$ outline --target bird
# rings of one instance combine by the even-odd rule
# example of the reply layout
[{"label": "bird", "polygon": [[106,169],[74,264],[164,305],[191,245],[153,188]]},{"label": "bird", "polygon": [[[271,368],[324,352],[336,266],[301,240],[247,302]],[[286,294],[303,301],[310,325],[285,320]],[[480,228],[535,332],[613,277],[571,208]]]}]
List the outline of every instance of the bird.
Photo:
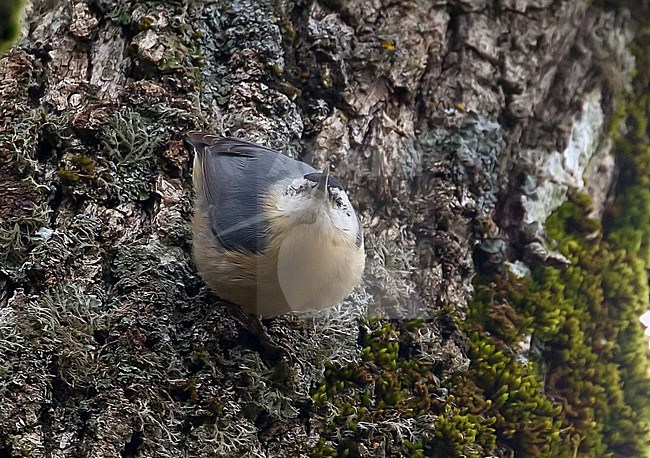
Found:
[{"label": "bird", "polygon": [[321,172],[307,164],[260,145],[243,140],[200,132],[188,132],[184,140],[187,149],[194,153],[192,180],[195,191],[194,214],[192,219],[193,259],[199,273],[207,285],[222,299],[238,305],[248,314],[269,318],[290,313],[323,310],[334,306],[349,296],[362,277],[365,264],[363,227],[341,183],[327,171]]}]

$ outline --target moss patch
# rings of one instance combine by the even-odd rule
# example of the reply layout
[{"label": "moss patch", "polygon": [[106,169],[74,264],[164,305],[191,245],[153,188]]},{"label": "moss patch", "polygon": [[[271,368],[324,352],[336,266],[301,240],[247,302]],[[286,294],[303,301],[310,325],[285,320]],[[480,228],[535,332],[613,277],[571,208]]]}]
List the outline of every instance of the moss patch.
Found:
[{"label": "moss patch", "polygon": [[[601,238],[599,222],[588,218],[590,199],[582,194],[564,205],[546,221],[549,238],[556,240],[560,251],[573,263],[566,269],[544,266],[534,269],[531,278],[519,279],[513,275],[480,280],[468,320],[461,325],[473,329],[472,340],[487,350],[471,355],[470,380],[479,388],[482,398],[494,401],[494,392],[506,396],[506,402],[488,410],[498,418],[497,431],[504,445],[526,455],[571,456],[577,453],[587,456],[645,456],[650,421],[647,412],[650,381],[648,377],[647,341],[638,318],[647,300],[646,273],[638,258]],[[519,413],[512,410],[513,379],[519,385],[524,379],[528,393],[521,401]],[[527,416],[538,417],[540,427],[530,428],[523,422],[514,422],[515,428],[508,428],[507,423]],[[504,369],[504,358],[510,366]],[[639,393],[630,391],[632,385]]]},{"label": "moss patch", "polygon": [[327,366],[324,381],[315,389],[313,396],[318,412],[326,418],[326,429],[310,455],[315,457],[340,456],[372,456],[381,449],[390,451],[389,456],[486,456],[495,446],[493,419],[485,418],[468,398],[459,398],[449,393],[455,379],[442,374],[442,365],[429,357],[423,345],[435,324],[417,320],[402,322],[387,322],[377,318],[363,323],[360,329],[359,344],[361,348],[360,360],[341,367]]}]

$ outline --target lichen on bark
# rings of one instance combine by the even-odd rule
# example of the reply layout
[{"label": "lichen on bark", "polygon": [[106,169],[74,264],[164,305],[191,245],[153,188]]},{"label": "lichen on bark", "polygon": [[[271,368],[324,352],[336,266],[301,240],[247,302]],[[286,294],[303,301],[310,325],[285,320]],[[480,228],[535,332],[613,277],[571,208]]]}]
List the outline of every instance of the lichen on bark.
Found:
[{"label": "lichen on bark", "polygon": [[[629,87],[631,23],[627,10],[608,11],[577,1],[486,2],[211,1],[199,2],[106,0],[51,2],[43,0],[29,6],[21,41],[0,60],[0,456],[300,456],[349,452],[366,456],[431,452],[434,443],[463,436],[440,453],[504,455],[510,443],[494,433],[494,419],[457,398],[472,393],[459,390],[475,342],[459,328],[473,294],[474,247],[489,240],[486,266],[527,259],[523,223],[540,222],[571,191],[581,188],[579,177],[621,95]],[[181,143],[185,131],[198,128],[257,141],[322,168],[328,162],[358,208],[365,229],[368,267],[361,286],[338,308],[312,316],[287,316],[264,322],[271,340],[286,352],[270,352],[231,309],[205,288],[190,260],[191,162]],[[571,181],[552,175],[549,158],[577,161]],[[525,211],[535,191],[547,188],[555,200],[536,213]],[[357,400],[372,412],[359,425]],[[576,142],[576,131],[590,137]]]}]

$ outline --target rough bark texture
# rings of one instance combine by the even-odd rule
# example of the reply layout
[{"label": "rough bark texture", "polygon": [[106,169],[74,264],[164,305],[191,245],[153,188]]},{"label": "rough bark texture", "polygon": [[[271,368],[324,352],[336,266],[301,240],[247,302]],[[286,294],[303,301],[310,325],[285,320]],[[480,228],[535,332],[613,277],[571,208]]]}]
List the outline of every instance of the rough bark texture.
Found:
[{"label": "rough bark texture", "polygon": [[[296,456],[309,453],[327,420],[315,413],[310,396],[326,361],[340,363],[356,360],[357,319],[367,313],[398,319],[425,317],[429,332],[419,335],[442,379],[465,368],[463,338],[449,317],[461,317],[472,292],[473,249],[486,238],[501,237],[513,243],[490,254],[513,261],[525,256],[524,222],[543,221],[570,191],[583,188],[582,177],[589,158],[596,154],[605,121],[626,84],[632,65],[625,47],[630,38],[625,15],[596,9],[578,1],[335,1],[135,2],[99,0],[91,2],[36,2],[28,8],[24,39],[0,60],[0,260],[0,456]],[[259,142],[322,167],[328,161],[359,208],[366,232],[368,267],[363,284],[340,308],[311,317],[285,317],[265,322],[271,339],[294,357],[268,352],[244,323],[203,286],[191,263],[188,223],[191,211],[190,161],[181,144],[182,133],[195,127]],[[607,198],[608,178],[591,193]],[[607,151],[600,150],[601,165],[607,169]]]}]

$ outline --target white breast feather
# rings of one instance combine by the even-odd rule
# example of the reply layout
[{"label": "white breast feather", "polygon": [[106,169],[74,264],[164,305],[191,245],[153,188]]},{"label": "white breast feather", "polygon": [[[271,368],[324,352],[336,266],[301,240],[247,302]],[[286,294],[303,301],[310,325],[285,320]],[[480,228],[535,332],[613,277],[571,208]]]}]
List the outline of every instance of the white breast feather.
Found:
[{"label": "white breast feather", "polygon": [[339,235],[320,231],[318,225],[299,226],[289,232],[279,247],[277,262],[279,284],[289,306],[293,311],[322,309],[334,306],[347,296],[359,281],[363,270],[363,252],[355,245],[349,243]]}]

